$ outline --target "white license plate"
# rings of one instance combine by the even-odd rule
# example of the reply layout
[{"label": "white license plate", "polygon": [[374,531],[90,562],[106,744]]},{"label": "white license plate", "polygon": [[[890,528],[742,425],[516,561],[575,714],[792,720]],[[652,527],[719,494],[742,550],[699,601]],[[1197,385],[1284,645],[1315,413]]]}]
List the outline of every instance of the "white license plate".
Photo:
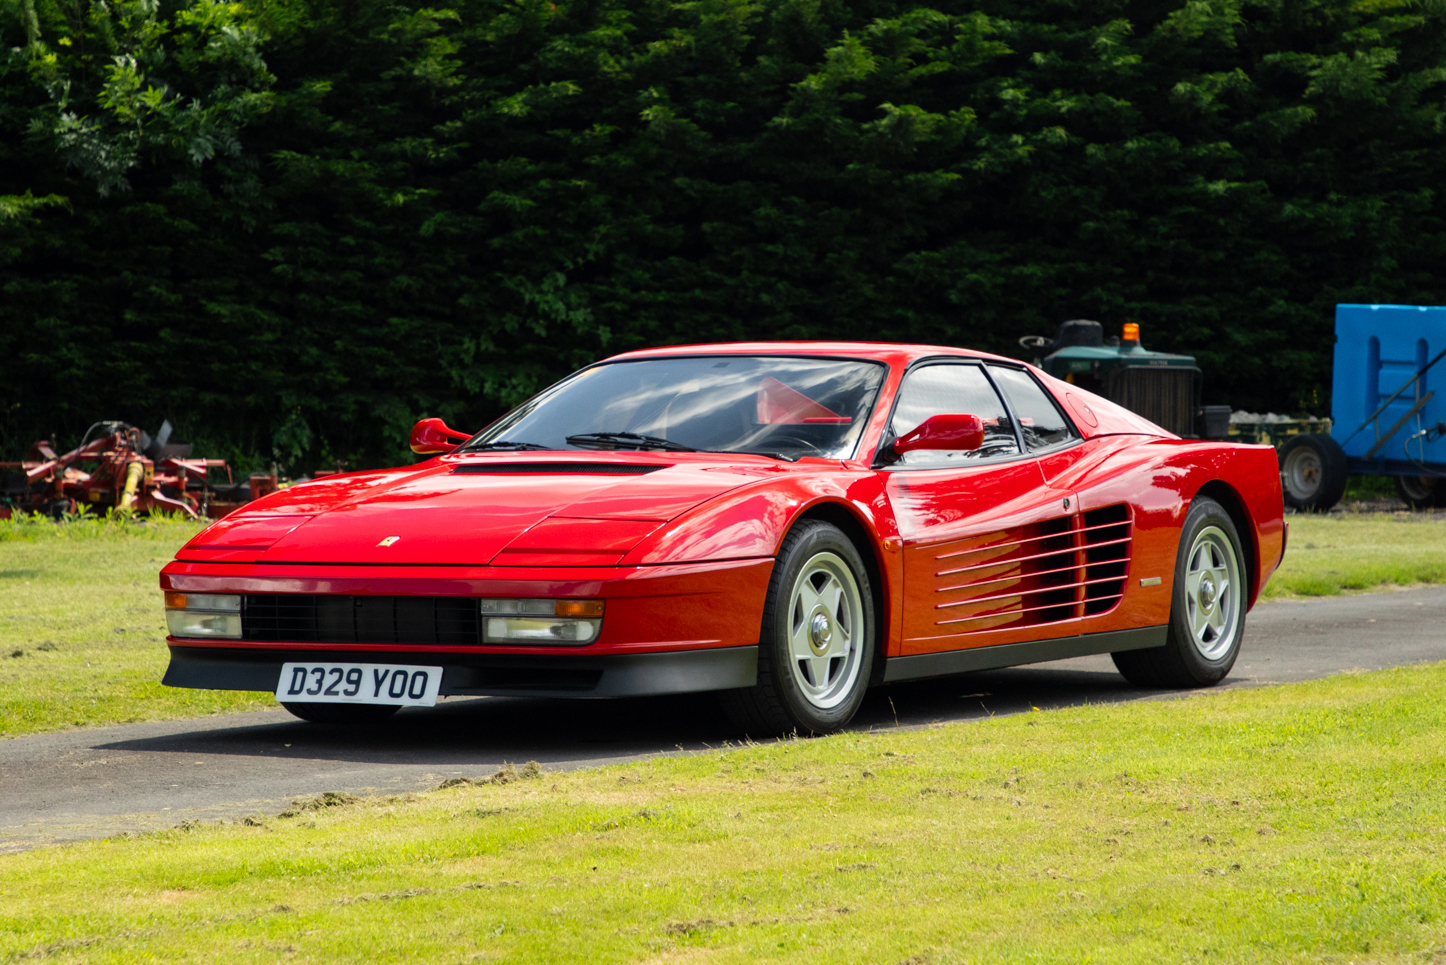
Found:
[{"label": "white license plate", "polygon": [[378,704],[412,706],[435,706],[442,678],[442,668],[400,665],[329,662],[283,664],[275,696],[281,702]]}]

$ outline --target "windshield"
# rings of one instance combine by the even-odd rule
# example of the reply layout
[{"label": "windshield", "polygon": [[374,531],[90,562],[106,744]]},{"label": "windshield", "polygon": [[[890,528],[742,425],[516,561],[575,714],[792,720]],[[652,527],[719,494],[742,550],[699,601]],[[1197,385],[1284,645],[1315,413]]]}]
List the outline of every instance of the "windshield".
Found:
[{"label": "windshield", "polygon": [[764,453],[791,459],[809,455],[843,459],[851,455],[887,369],[882,364],[866,361],[730,355],[649,359],[608,363],[585,369],[519,406],[461,447],[465,450],[511,448],[582,449],[657,449]]}]

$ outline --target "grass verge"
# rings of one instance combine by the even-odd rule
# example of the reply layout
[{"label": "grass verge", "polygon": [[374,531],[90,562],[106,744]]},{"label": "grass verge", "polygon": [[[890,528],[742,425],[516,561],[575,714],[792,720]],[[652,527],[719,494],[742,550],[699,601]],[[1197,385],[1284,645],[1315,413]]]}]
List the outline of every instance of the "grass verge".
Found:
[{"label": "grass verge", "polygon": [[163,688],[159,683],[167,662],[166,632],[157,579],[160,569],[201,524],[186,520],[81,519],[58,523],[20,519],[0,521],[0,737],[70,726],[185,717],[252,708],[271,702],[256,695]]},{"label": "grass verge", "polygon": [[1446,516],[1426,513],[1399,513],[1385,514],[1294,515],[1289,518],[1290,536],[1284,561],[1264,591],[1264,598],[1334,595],[1353,590],[1366,590],[1390,586],[1446,582]]},{"label": "grass verge", "polygon": [[66,961],[165,961],[692,962],[1426,962],[1446,954],[1446,750],[1446,665],[1437,664],[1259,690],[1210,693],[1183,700],[1068,709],[905,732],[852,734],[496,783],[469,784],[393,799],[320,798],[284,817],[205,826],[0,856],[0,956]]}]

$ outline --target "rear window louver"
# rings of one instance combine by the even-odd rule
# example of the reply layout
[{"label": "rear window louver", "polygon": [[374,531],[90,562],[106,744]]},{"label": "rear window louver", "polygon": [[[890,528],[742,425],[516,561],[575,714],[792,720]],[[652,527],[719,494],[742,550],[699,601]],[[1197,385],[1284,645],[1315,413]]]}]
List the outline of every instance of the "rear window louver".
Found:
[{"label": "rear window louver", "polygon": [[972,539],[968,549],[951,548],[936,558],[936,625],[943,633],[969,633],[1001,628],[1046,624],[1106,613],[1122,600],[1130,557],[1132,526],[1129,508],[1122,504],[1089,511],[1079,516],[1058,518]]},{"label": "rear window louver", "polygon": [[637,475],[650,473],[668,467],[660,465],[575,462],[529,462],[523,463],[499,462],[495,463],[472,463],[459,465],[451,470],[451,474],[604,474]]}]

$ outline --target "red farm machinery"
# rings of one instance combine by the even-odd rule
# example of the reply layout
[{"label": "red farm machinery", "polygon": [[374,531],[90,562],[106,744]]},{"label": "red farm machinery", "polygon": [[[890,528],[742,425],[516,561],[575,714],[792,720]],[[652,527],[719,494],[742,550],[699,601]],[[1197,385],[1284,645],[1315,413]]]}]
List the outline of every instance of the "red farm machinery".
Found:
[{"label": "red farm machinery", "polygon": [[[0,519],[14,512],[40,513],[57,518],[85,512],[128,511],[137,513],[176,512],[193,517],[214,516],[253,496],[246,485],[234,485],[227,462],[219,459],[190,458],[191,445],[171,442],[172,426],[166,421],[154,438],[125,422],[109,421],[93,424],[76,448],[58,455],[49,440],[36,441],[24,462],[1,462]],[[225,471],[226,485],[213,485],[208,478],[212,470]]]}]

